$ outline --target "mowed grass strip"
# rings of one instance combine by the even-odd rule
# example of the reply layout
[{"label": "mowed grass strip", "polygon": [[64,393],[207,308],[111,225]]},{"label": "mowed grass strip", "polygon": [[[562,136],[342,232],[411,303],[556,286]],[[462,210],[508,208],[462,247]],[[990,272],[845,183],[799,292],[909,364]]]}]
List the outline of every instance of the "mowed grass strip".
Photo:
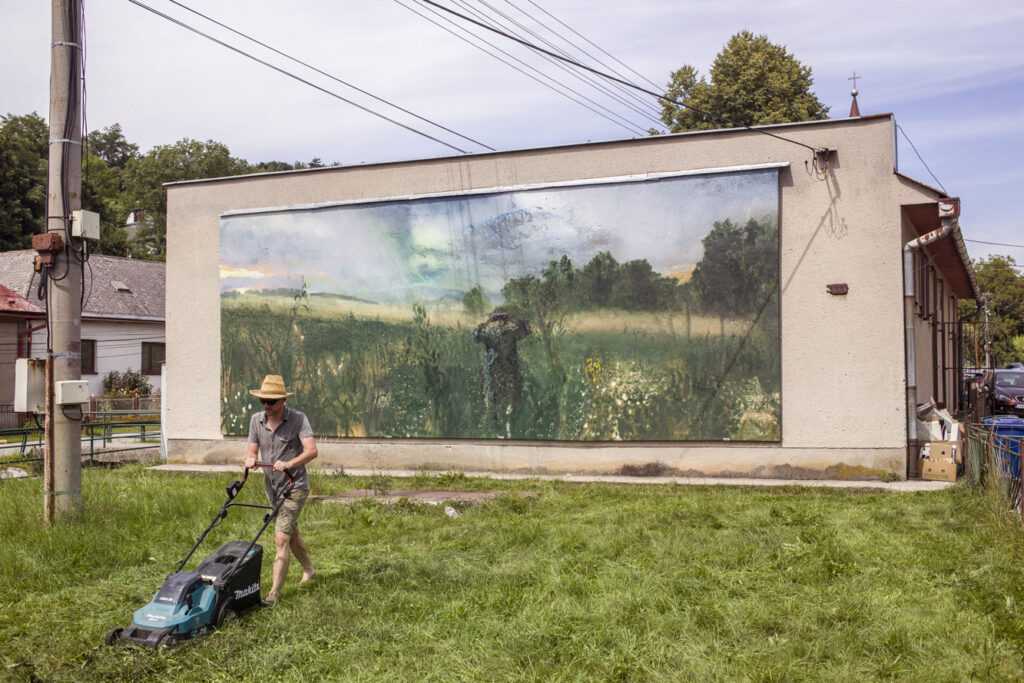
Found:
[{"label": "mowed grass strip", "polygon": [[[0,496],[0,680],[122,680],[150,677],[166,680],[540,680],[966,680],[1019,680],[1024,674],[1024,546],[1019,522],[998,515],[985,496],[962,486],[940,492],[905,494],[795,488],[775,489],[510,482],[426,474],[392,483],[398,488],[508,491],[492,502],[461,508],[454,519],[435,506],[311,503],[301,523],[319,573],[312,583],[299,587],[296,562],[278,607],[253,611],[222,631],[164,652],[101,645],[107,628],[128,625],[133,611],[147,602],[221,505],[229,476],[160,473],[132,467],[84,472],[85,507],[80,523],[43,527],[40,479],[3,482]],[[260,525],[259,512],[237,510],[210,535],[196,559],[228,540],[250,537]],[[370,486],[364,478],[314,476],[313,493],[325,495]],[[273,550],[269,536],[265,538],[264,582],[269,582]],[[259,501],[263,483],[257,479],[242,496]]]}]

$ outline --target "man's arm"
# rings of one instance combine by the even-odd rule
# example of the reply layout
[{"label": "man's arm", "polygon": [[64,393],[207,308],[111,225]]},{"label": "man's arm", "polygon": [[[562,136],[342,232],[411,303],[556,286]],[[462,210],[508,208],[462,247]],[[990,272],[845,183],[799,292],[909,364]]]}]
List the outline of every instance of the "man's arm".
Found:
[{"label": "man's arm", "polygon": [[280,460],[274,464],[275,471],[282,471],[303,465],[315,459],[318,455],[318,450],[313,436],[309,436],[301,439],[303,450],[300,454],[291,460],[286,462]]},{"label": "man's arm", "polygon": [[259,449],[258,443],[254,442],[250,442],[248,445],[247,452],[245,458],[245,468],[251,468],[257,462]]}]

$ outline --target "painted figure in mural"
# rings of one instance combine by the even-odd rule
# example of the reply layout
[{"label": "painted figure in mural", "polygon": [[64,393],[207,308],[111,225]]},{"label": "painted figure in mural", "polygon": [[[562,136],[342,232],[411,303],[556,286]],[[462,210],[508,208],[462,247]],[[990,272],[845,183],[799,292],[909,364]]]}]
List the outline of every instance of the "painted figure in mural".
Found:
[{"label": "painted figure in mural", "polygon": [[499,309],[484,322],[477,326],[473,334],[473,339],[485,345],[484,362],[484,393],[488,416],[497,424],[507,420],[518,411],[522,397],[522,380],[520,372],[517,343],[531,332],[528,322]]},{"label": "painted figure in mural", "polygon": [[250,394],[260,399],[264,410],[251,416],[245,465],[248,469],[255,465],[259,456],[274,469],[265,476],[266,495],[273,505],[286,490],[290,474],[293,485],[279,511],[275,524],[275,540],[276,552],[273,564],[272,586],[263,604],[272,606],[277,600],[285,578],[292,552],[304,570],[300,582],[309,581],[315,573],[307,548],[299,532],[297,521],[309,493],[309,481],[305,465],[317,457],[318,452],[311,426],[305,414],[285,406],[286,399],[295,395],[287,391],[282,376],[266,375],[259,390],[250,390]]}]

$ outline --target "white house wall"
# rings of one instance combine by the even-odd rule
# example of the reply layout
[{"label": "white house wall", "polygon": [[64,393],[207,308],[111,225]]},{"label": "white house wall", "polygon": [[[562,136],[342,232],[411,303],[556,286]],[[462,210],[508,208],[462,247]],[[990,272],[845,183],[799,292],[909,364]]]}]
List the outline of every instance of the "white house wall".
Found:
[{"label": "white house wall", "polygon": [[[142,366],[142,342],[165,343],[164,324],[156,322],[102,321],[85,319],[82,323],[81,338],[85,340],[92,339],[96,341],[96,355],[95,368],[96,372],[82,375],[82,379],[88,380],[91,395],[99,395],[103,393],[103,378],[112,371],[126,372],[140,370]],[[32,340],[32,357],[45,358],[46,350],[46,330],[34,332]],[[146,376],[154,391],[161,388],[161,376],[158,374]]]},{"label": "white house wall", "polygon": [[[219,243],[220,215],[230,211],[442,193],[632,175],[766,164],[789,164],[780,173],[781,396],[782,442],[769,444],[691,443],[511,443],[480,441],[337,439],[321,443],[322,462],[348,466],[441,467],[464,469],[615,472],[625,464],[660,462],[686,473],[833,476],[844,467],[880,472],[904,473],[906,441],[902,282],[902,228],[898,201],[908,193],[897,186],[893,171],[892,119],[885,116],[776,127],[772,131],[814,148],[827,147],[837,150],[825,175],[814,173],[811,150],[758,133],[742,130],[655,137],[638,140],[181,184],[168,187],[167,329],[168,384],[166,429],[172,461],[241,462],[245,440],[223,438],[220,429],[220,352]],[[827,284],[848,283],[847,296],[829,295]]]}]

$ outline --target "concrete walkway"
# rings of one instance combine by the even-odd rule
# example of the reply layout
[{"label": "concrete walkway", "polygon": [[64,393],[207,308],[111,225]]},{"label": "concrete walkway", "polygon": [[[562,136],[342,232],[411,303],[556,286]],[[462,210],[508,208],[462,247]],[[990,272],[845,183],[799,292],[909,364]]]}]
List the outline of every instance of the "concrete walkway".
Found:
[{"label": "concrete walkway", "polygon": [[[866,489],[899,492],[934,491],[954,486],[953,482],[913,480],[891,482],[838,480],[790,480],[747,478],[681,477],[637,477],[613,475],[546,474],[473,472],[463,472],[468,477],[501,480],[535,480],[577,482],[595,482],[625,484],[668,484],[714,486],[751,486],[764,487],[801,486],[813,488],[823,488]],[[242,473],[242,465],[162,464],[149,468],[160,471],[190,473]],[[415,477],[422,471],[408,470],[380,470],[344,469],[346,475],[363,477],[378,475],[398,478]],[[340,470],[319,467],[316,471],[330,475],[335,474]],[[444,474],[441,470],[430,474]]]}]

